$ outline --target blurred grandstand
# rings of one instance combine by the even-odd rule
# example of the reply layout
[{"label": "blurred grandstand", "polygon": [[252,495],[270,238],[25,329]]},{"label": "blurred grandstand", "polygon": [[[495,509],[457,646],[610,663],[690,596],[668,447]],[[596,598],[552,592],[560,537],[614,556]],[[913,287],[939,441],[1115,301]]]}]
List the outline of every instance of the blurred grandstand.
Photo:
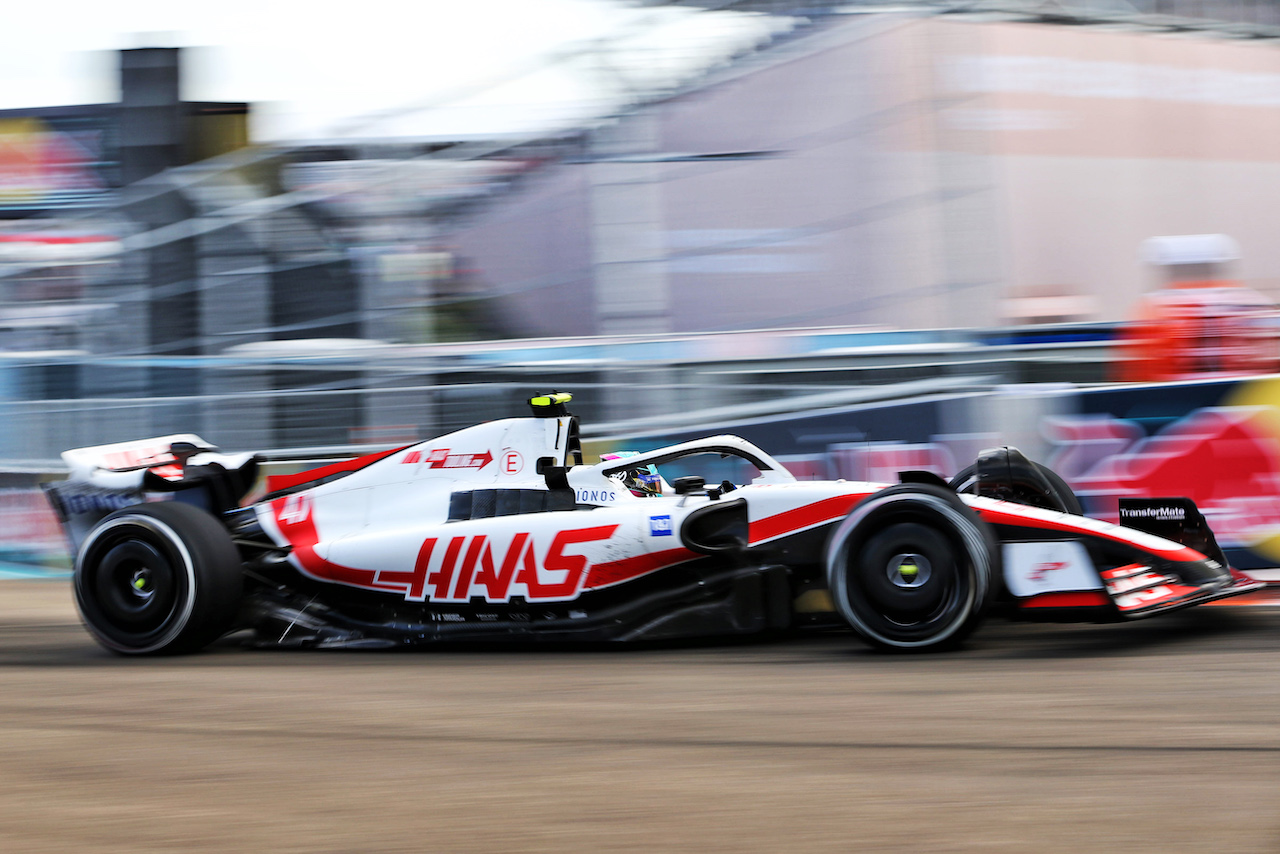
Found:
[{"label": "blurred grandstand", "polygon": [[1280,5],[1204,0],[862,4],[746,0],[687,4],[783,17],[767,45],[681,85],[633,89],[628,100],[583,126],[509,138],[391,139],[360,136],[296,145],[249,146],[247,105],[182,102],[175,49],[124,51],[121,104],[0,112],[0,369],[0,459],[44,469],[65,447],[194,430],[228,449],[313,448],[408,441],[507,412],[526,390],[572,386],[583,415],[618,431],[629,420],[700,410],[750,414],[1027,381],[1097,381],[1105,378],[1112,330],[1151,283],[1136,257],[1141,241],[1156,234],[1231,233],[1244,248],[1237,279],[1274,298],[1280,274],[1266,201],[1280,193],[1280,165],[1269,130],[1280,118]]}]

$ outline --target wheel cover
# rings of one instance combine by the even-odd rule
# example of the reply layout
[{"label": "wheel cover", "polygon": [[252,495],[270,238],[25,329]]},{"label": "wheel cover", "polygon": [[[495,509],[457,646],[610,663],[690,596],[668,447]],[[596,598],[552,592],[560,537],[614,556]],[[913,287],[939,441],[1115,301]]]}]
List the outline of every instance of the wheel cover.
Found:
[{"label": "wheel cover", "polygon": [[107,521],[90,533],[79,551],[75,569],[75,590],[77,603],[86,626],[105,645],[119,652],[144,653],[162,649],[186,627],[194,606],[195,580],[191,557],[180,537],[166,524],[149,516],[126,515]]},{"label": "wheel cover", "polygon": [[94,579],[94,590],[103,614],[113,625],[126,626],[132,631],[143,633],[155,631],[171,613],[176,603],[177,587],[172,566],[167,558],[152,544],[144,541],[124,540],[112,546],[100,560]]},{"label": "wheel cover", "polygon": [[932,576],[932,566],[928,559],[923,554],[908,553],[895,555],[886,566],[886,575],[889,581],[895,586],[908,589],[921,587],[927,583]]},{"label": "wheel cover", "polygon": [[956,607],[962,587],[957,577],[958,567],[947,553],[950,546],[940,532],[933,528],[913,523],[887,525],[885,530],[870,535],[857,551],[848,553],[846,560],[847,603],[851,609],[858,612],[862,622],[873,628],[878,625],[896,635],[924,635],[935,630],[937,623]]},{"label": "wheel cover", "polygon": [[[986,541],[976,524],[944,499],[925,493],[899,493],[865,500],[834,532],[827,552],[828,585],[838,612],[861,634],[882,645],[907,649],[934,646],[947,640],[965,625],[979,604],[985,600],[991,569]],[[951,541],[964,560],[960,562],[935,554],[931,557],[908,543],[891,543],[886,560],[868,566],[856,552],[876,536],[864,529],[875,525],[876,517],[901,507],[913,521],[929,520],[936,530],[940,521],[947,526],[936,534]]]}]

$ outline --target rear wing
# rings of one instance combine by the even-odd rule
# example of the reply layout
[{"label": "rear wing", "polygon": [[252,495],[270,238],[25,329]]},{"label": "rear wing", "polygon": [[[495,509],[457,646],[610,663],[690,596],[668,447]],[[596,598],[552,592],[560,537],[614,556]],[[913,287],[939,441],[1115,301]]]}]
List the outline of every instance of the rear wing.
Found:
[{"label": "rear wing", "polygon": [[133,477],[112,477],[121,474],[149,470],[158,476],[173,480],[180,479],[182,466],[187,458],[202,451],[217,451],[216,447],[193,434],[175,434],[168,436],[74,449],[63,452],[61,456],[71,472],[70,479],[112,486],[133,482]]},{"label": "rear wing", "polygon": [[194,434],[175,434],[169,436],[68,450],[61,455],[70,470],[67,480],[44,485],[44,490],[75,553],[90,530],[109,513],[127,506],[157,500],[178,500],[194,504],[216,514],[236,507],[257,481],[260,458],[253,454],[226,455]]}]

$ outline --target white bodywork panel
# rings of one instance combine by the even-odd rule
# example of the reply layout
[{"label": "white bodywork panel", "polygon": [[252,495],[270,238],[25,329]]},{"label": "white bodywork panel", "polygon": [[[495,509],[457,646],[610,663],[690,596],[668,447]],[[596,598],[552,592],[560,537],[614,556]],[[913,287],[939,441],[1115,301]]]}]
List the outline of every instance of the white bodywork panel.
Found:
[{"label": "white bodywork panel", "polygon": [[1082,591],[1103,589],[1096,570],[1083,544],[1077,540],[1063,541],[1011,542],[1003,544],[1004,575],[1008,589],[1016,596],[1025,598],[1048,592]]},{"label": "white bodywork panel", "polygon": [[[290,560],[301,572],[319,580],[402,594],[407,601],[465,602],[476,596],[498,603],[518,597],[530,602],[571,600],[584,590],[607,587],[699,556],[682,545],[678,532],[687,515],[717,500],[705,494],[636,496],[610,473],[660,455],[735,452],[763,464],[757,486],[746,486],[719,499],[724,502],[747,496],[753,537],[764,541],[835,520],[875,485],[801,483],[759,449],[737,437],[715,437],[626,459],[568,468],[561,481],[572,490],[574,509],[448,520],[453,493],[492,490],[548,491],[546,473],[538,474],[538,460],[563,467],[570,424],[567,418],[522,418],[487,423],[406,448],[339,479],[258,505],[258,519],[276,544],[291,547]],[[786,515],[816,502],[821,505],[810,514]],[[780,514],[781,522],[754,524]]]}]

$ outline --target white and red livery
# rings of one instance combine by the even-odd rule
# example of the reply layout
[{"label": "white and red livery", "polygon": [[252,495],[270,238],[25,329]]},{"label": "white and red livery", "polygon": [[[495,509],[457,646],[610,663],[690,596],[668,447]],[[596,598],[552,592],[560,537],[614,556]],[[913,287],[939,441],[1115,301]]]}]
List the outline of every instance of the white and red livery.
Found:
[{"label": "white and red livery", "polygon": [[[480,424],[433,440],[268,480],[266,496],[245,503],[258,478],[258,457],[223,455],[194,435],[175,436],[66,452],[72,476],[47,490],[76,548],[75,592],[85,625],[104,646],[126,655],[192,651],[235,629],[253,629],[261,645],[341,647],[496,641],[645,641],[844,625],[875,646],[902,649],[954,647],[999,603],[1015,615],[1084,620],[1128,620],[1254,590],[1261,586],[1230,569],[1194,505],[1182,498],[1125,504],[1126,527],[1086,518],[1065,482],[1010,448],[991,449],[950,483],[928,472],[903,472],[899,484],[798,480],[768,454],[737,436],[718,436],[584,465],[576,418],[567,412],[568,394],[533,398],[533,415]],[[696,474],[663,479],[672,467],[685,471],[733,460],[747,482],[711,484]]]}]

